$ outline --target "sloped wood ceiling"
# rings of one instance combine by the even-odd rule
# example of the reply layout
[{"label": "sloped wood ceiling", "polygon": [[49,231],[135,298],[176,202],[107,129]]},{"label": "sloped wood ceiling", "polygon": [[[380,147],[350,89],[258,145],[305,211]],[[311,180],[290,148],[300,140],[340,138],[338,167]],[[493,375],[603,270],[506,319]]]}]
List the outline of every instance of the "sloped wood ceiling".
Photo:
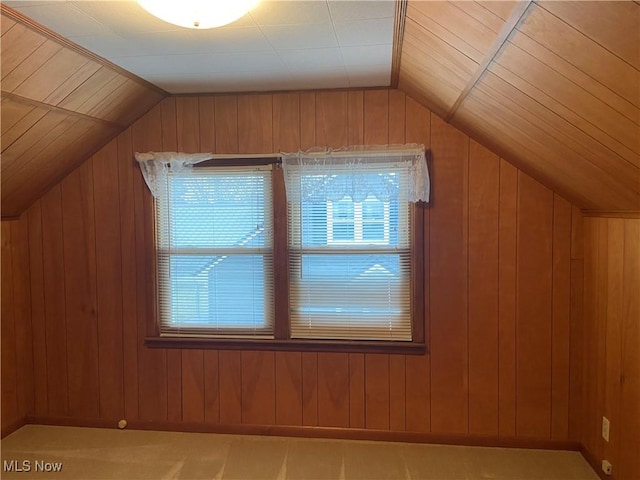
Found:
[{"label": "sloped wood ceiling", "polygon": [[1,69],[2,73],[1,92],[1,197],[3,218],[17,216],[54,184],[108,141],[166,96],[165,92],[59,37],[2,4],[1,27]]},{"label": "sloped wood ceiling", "polygon": [[640,210],[640,5],[635,2],[561,2],[557,1],[483,2],[462,1],[448,2],[430,2],[409,0],[407,10],[398,86],[461,129],[585,209],[611,212]]}]

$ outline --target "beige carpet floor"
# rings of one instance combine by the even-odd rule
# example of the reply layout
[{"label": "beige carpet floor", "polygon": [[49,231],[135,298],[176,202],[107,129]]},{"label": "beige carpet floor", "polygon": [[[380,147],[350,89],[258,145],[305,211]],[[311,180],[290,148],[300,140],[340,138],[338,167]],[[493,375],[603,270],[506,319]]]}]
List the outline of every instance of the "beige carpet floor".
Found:
[{"label": "beige carpet floor", "polygon": [[506,480],[598,480],[597,476],[578,452],[447,446],[380,442],[227,435],[84,428],[27,425],[1,441],[2,479],[139,479],[289,479],[372,480],[379,479],[470,480],[483,479]]}]

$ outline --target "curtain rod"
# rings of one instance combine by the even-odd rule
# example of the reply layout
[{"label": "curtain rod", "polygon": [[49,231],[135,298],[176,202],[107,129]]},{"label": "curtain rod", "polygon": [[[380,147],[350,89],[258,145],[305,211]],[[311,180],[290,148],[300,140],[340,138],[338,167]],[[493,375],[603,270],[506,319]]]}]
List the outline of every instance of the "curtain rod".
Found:
[{"label": "curtain rod", "polygon": [[222,159],[264,159],[268,158],[279,159],[281,158],[281,154],[277,153],[265,153],[261,154],[211,154],[211,160]]}]

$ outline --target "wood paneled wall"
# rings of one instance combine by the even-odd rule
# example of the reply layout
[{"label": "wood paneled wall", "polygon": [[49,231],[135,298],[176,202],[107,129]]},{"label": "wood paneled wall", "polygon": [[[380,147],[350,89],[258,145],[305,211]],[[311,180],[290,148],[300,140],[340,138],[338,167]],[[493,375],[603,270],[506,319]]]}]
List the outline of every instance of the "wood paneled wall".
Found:
[{"label": "wood paneled wall", "polygon": [[[312,426],[562,440],[569,438],[572,205],[474,141],[396,89],[167,98],[37,201],[25,214],[30,256],[35,401],[32,414],[40,418],[121,419],[161,422],[187,422],[192,425],[239,424]],[[430,352],[423,356],[349,353],[150,349],[142,345],[151,308],[146,299],[153,284],[145,265],[153,261],[152,199],[133,160],[133,152],[169,150],[256,153],[296,150],[317,145],[378,144],[421,142],[429,149],[433,191],[431,204],[425,211],[425,328]]]},{"label": "wood paneled wall", "polygon": [[30,286],[31,282],[28,246],[28,227],[25,219],[18,221],[1,221],[1,228],[1,346],[1,412],[2,436],[21,425],[27,415],[33,414],[34,409],[34,372],[32,344]]},{"label": "wood paneled wall", "polygon": [[[606,218],[584,218],[584,327],[580,341],[583,345],[582,360],[583,394],[578,405],[580,422],[576,424],[576,435],[597,465],[605,458],[613,464],[613,478],[620,480],[640,479],[640,223],[640,219]],[[602,416],[610,420],[610,442],[604,441],[601,435]]]}]

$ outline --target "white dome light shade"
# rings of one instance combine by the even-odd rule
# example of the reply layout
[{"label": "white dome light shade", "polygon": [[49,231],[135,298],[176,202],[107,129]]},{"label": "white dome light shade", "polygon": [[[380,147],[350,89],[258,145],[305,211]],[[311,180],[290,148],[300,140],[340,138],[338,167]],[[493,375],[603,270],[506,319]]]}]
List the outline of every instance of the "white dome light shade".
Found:
[{"label": "white dome light shade", "polygon": [[187,28],[204,29],[219,27],[233,22],[244,15],[257,4],[259,0],[138,0],[138,4],[148,12],[162,20],[172,24]]}]

